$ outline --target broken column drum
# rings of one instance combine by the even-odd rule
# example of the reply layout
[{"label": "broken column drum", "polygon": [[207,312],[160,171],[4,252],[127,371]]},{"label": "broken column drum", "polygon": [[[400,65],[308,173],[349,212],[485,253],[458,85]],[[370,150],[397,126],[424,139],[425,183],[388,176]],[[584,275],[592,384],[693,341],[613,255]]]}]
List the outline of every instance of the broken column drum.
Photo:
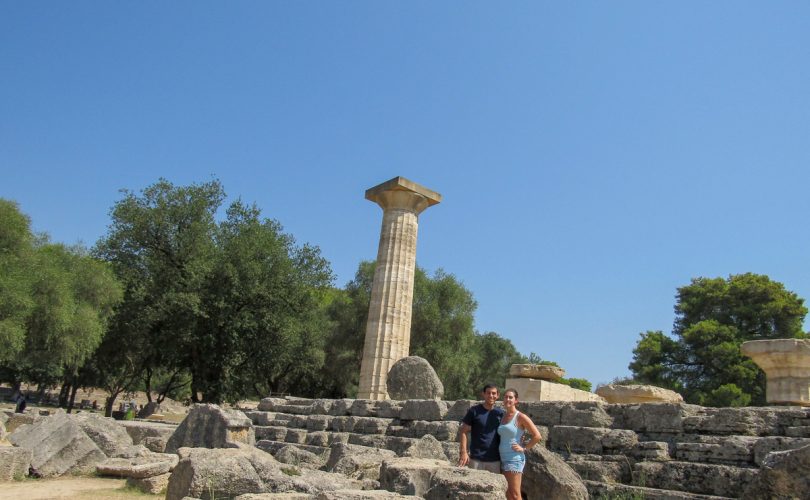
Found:
[{"label": "broken column drum", "polygon": [[410,333],[418,223],[418,215],[427,208],[440,202],[441,195],[402,177],[397,177],[366,191],[365,198],[378,204],[384,210],[375,272],[372,287],[359,384],[358,399],[387,400],[386,378],[390,367],[398,360],[409,355]]}]

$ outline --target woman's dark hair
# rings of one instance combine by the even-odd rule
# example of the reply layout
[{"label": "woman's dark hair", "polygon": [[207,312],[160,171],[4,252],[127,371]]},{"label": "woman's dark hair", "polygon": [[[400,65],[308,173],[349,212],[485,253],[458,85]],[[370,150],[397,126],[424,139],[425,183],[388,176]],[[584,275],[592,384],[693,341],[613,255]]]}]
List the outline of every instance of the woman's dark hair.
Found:
[{"label": "woman's dark hair", "polygon": [[505,395],[510,392],[513,393],[515,398],[518,399],[519,397],[518,392],[514,389],[510,388],[505,391],[504,390],[504,395]]}]

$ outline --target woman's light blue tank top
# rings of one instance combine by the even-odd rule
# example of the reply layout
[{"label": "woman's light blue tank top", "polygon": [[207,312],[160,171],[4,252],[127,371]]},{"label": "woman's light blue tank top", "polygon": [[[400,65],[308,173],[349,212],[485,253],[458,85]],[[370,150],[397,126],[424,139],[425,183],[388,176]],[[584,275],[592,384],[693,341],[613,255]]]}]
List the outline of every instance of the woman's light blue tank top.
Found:
[{"label": "woman's light blue tank top", "polygon": [[519,444],[521,443],[524,431],[517,426],[517,419],[520,412],[516,412],[512,419],[507,424],[501,424],[498,428],[498,433],[500,437],[499,451],[501,460],[503,462],[523,455],[523,453],[514,451],[511,446],[516,443]]}]

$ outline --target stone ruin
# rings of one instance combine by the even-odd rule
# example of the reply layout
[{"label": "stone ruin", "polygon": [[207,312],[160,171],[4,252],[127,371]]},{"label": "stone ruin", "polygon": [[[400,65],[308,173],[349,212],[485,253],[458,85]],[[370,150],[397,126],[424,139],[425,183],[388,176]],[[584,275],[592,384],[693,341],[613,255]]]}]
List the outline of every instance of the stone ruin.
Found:
[{"label": "stone ruin", "polygon": [[546,401],[604,401],[601,397],[590,392],[572,388],[564,384],[554,382],[565,376],[565,371],[561,368],[553,365],[535,364],[512,364],[509,372],[510,378],[506,379],[505,388],[515,389],[519,395],[519,400],[523,402]]}]

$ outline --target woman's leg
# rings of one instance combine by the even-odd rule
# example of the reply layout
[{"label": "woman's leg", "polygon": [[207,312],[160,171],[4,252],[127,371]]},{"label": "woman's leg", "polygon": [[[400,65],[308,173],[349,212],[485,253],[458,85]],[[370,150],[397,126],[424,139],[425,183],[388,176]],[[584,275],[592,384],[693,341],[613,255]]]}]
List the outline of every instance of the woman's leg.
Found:
[{"label": "woman's leg", "polygon": [[514,472],[504,471],[503,474],[505,476],[507,483],[507,487],[506,498],[509,500],[521,500],[521,491],[520,493],[522,473],[518,472]]}]

